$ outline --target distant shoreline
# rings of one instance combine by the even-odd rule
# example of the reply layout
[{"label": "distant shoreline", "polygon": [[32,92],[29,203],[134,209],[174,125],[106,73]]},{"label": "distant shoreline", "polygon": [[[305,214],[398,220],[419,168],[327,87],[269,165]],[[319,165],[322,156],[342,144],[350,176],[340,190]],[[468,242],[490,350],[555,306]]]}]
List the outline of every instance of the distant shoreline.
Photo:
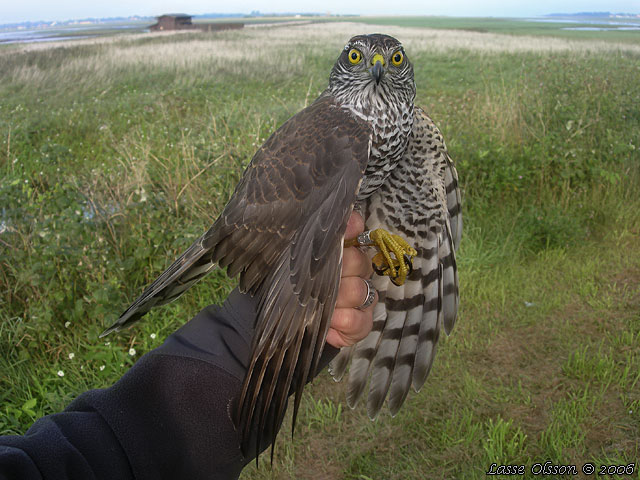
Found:
[{"label": "distant shoreline", "polygon": [[[98,19],[72,20],[64,22],[24,22],[20,24],[0,25],[0,45],[40,43],[104,37],[117,35],[125,33],[130,34],[147,33],[157,17],[131,17],[119,19]],[[558,30],[612,31],[621,31],[640,30],[640,14],[610,14],[599,16],[595,14],[583,13],[579,14],[551,14],[539,17],[506,18],[488,17],[492,20],[510,20],[518,22],[532,22],[542,24],[567,24],[559,27]],[[321,21],[345,19],[350,16],[336,16],[304,15],[299,17],[293,14],[289,17],[279,15],[274,17],[237,15],[230,15],[221,16],[194,16],[195,23],[203,23],[207,21],[224,20],[236,21],[243,20],[247,26],[262,24],[266,22],[282,23],[292,19],[316,20]],[[454,25],[467,17],[441,17],[454,23],[444,28],[465,28]],[[376,20],[385,16],[355,16],[358,20],[366,23],[369,19],[377,24]],[[408,18],[423,18],[433,20],[440,17],[413,16]]]}]

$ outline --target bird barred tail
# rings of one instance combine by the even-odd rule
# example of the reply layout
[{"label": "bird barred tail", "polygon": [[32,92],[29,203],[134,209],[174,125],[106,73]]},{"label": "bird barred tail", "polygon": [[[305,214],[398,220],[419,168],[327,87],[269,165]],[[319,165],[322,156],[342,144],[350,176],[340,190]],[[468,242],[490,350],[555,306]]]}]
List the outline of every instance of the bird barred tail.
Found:
[{"label": "bird barred tail", "polygon": [[412,385],[416,392],[421,389],[430,371],[434,359],[441,326],[443,322],[443,304],[442,300],[443,292],[441,253],[440,246],[441,242],[439,234],[433,235],[431,231],[427,238],[431,248],[425,250],[425,274],[423,278],[423,285],[425,298],[422,322],[419,329],[414,368],[412,375]]},{"label": "bird barred tail", "polygon": [[351,408],[355,408],[364,390],[369,373],[372,361],[376,354],[386,319],[386,312],[384,308],[384,298],[386,293],[374,279],[374,284],[379,296],[379,301],[374,309],[372,330],[366,338],[362,340],[352,347],[353,351],[351,365],[349,369],[349,379],[347,385],[347,403]]},{"label": "bird barred tail", "polygon": [[441,280],[442,286],[442,307],[445,332],[449,335],[453,329],[457,315],[459,301],[458,278],[456,259],[453,239],[450,227],[446,223],[442,238],[442,243],[439,247],[439,258],[442,269],[442,276]]},{"label": "bird barred tail", "polygon": [[[391,414],[395,416],[406,398],[412,383],[412,377],[419,354],[417,349],[430,339],[420,335],[421,326],[437,326],[437,322],[433,322],[433,316],[431,311],[438,302],[438,297],[434,287],[437,282],[429,282],[430,273],[438,269],[437,252],[420,247],[414,263],[414,271],[409,279],[413,298],[409,303],[406,296],[404,301],[410,304],[404,307],[408,309],[407,320],[402,332],[402,338],[398,349],[389,396],[389,407]],[[435,236],[431,231],[428,236]]]},{"label": "bird barred tail", "polygon": [[444,229],[439,232],[429,231],[414,260],[414,269],[403,286],[394,286],[387,277],[373,277],[374,284],[379,293],[380,300],[374,310],[374,321],[371,334],[354,346],[343,349],[330,365],[330,372],[337,382],[342,378],[350,361],[347,395],[348,406],[354,408],[364,393],[368,380],[367,412],[372,419],[376,418],[387,396],[391,414],[395,415],[403,404],[412,385],[417,392],[423,386],[433,363],[441,328],[450,322],[452,328],[457,312],[457,274],[450,230]]},{"label": "bird barred tail", "polygon": [[417,391],[422,388],[433,364],[441,329],[449,334],[454,327],[459,304],[458,279],[455,252],[459,244],[462,230],[462,221],[457,173],[447,151],[441,134],[433,122],[420,108],[416,107],[412,136],[402,160],[375,194],[364,202],[367,229],[383,228],[403,236],[419,252],[413,261],[413,271],[403,286],[397,287],[385,277],[374,277],[374,284],[379,293],[380,300],[375,309],[373,329],[369,336],[351,348],[343,350],[334,361],[330,371],[336,380],[342,378],[350,361],[347,389],[348,406],[354,407],[363,394],[368,382],[367,413],[375,419],[387,397],[391,414],[396,415],[412,387]]},{"label": "bird barred tail", "polygon": [[462,229],[461,195],[458,183],[458,175],[456,170],[450,157],[446,154],[446,167],[444,173],[447,209],[450,219],[451,237],[453,241],[454,249],[457,250],[461,241]]},{"label": "bird barred tail", "polygon": [[399,287],[388,282],[384,305],[386,310],[387,320],[381,335],[381,340],[375,357],[367,401],[367,411],[370,418],[374,419],[378,414],[391,386],[393,386],[389,405],[394,416],[404,399],[410,384],[410,375],[415,357],[418,331],[422,315],[422,297],[420,277],[414,274],[420,270],[421,258],[415,258],[414,270],[403,286]]}]

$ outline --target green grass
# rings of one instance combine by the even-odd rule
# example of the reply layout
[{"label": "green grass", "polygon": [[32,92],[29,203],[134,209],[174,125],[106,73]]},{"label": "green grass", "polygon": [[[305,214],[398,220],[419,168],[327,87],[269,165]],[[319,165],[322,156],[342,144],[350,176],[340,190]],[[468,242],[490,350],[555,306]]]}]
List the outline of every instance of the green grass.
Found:
[{"label": "green grass", "polygon": [[[243,478],[421,479],[482,477],[492,463],[531,465],[549,460],[557,464],[630,463],[640,459],[640,114],[638,51],[593,43],[599,36],[551,50],[565,41],[543,37],[539,46],[525,50],[496,49],[481,33],[469,32],[469,47],[451,47],[447,36],[424,42],[418,31],[389,27],[405,43],[416,72],[418,99],[441,127],[459,171],[463,192],[465,228],[460,252],[461,312],[452,336],[442,340],[433,370],[422,392],[411,395],[395,419],[384,413],[373,423],[362,409],[344,408],[344,387],[323,375],[306,391],[293,442],[286,423],[276,447],[274,466],[249,467]],[[322,91],[337,53],[350,34],[359,33],[362,24],[327,24],[204,34],[134,37],[0,51],[0,434],[21,433],[39,416],[59,411],[83,390],[112,384],[139,358],[205,305],[222,300],[235,283],[218,271],[174,304],[156,311],[132,331],[100,341],[96,336],[165,267],[209,225],[223,207],[256,147],[278,126]]]},{"label": "green grass", "polygon": [[640,31],[634,30],[606,30],[600,31],[566,30],[567,28],[586,27],[596,27],[611,28],[612,26],[604,22],[600,23],[581,23],[581,18],[577,22],[543,22],[524,19],[502,18],[478,18],[423,16],[397,16],[393,17],[356,17],[349,20],[384,26],[391,25],[410,27],[441,29],[450,29],[484,33],[492,33],[523,36],[550,36],[568,39],[582,39],[637,43],[640,39]]}]

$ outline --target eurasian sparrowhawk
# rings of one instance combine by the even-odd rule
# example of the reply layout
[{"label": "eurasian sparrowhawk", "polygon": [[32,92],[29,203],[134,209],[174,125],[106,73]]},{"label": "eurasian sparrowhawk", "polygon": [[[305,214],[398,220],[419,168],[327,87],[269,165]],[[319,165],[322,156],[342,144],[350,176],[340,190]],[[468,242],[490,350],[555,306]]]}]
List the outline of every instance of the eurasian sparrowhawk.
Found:
[{"label": "eurasian sparrowhawk", "polygon": [[285,122],[257,151],[226,207],[213,226],[156,279],[103,335],[137,321],[154,306],[171,302],[217,265],[227,267],[229,276],[239,275],[239,288],[260,299],[252,355],[237,412],[237,421],[246,449],[251,428],[275,433],[285,411],[290,390],[295,389],[294,423],[305,383],[317,366],[336,301],[347,221],[354,208],[363,213],[369,232],[348,244],[374,245],[379,251],[372,259],[378,275],[373,280],[380,299],[375,309],[372,333],[353,347],[343,348],[329,369],[338,381],[351,362],[348,383],[348,404],[354,407],[368,383],[367,410],[375,418],[387,396],[391,413],[395,414],[404,401],[411,385],[419,391],[426,379],[434,357],[441,327],[449,334],[457,317],[458,285],[455,255],[462,229],[457,174],[438,128],[420,108],[414,107],[415,89],[413,68],[399,40],[378,34],[355,36],[345,46],[331,71],[328,88],[309,106]]}]

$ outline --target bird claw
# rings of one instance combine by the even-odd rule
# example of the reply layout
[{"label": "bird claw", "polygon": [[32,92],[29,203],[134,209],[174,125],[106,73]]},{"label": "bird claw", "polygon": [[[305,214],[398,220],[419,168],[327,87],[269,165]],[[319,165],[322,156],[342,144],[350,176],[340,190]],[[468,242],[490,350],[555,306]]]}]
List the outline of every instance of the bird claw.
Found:
[{"label": "bird claw", "polygon": [[356,239],[345,242],[345,246],[372,246],[378,249],[378,253],[372,258],[372,265],[376,274],[388,276],[395,285],[400,286],[404,284],[408,276],[413,270],[412,259],[418,252],[408,244],[402,237],[390,233],[383,229],[377,229],[362,233]]},{"label": "bird claw", "polygon": [[[389,266],[380,252],[372,258],[372,266],[375,273],[382,276],[385,275],[390,277],[391,282],[398,286],[403,285],[405,280],[413,271],[412,257],[405,253],[403,256],[403,262],[399,262],[396,258],[392,258],[393,265]],[[408,271],[403,278],[399,267],[403,264],[407,266]]]}]

